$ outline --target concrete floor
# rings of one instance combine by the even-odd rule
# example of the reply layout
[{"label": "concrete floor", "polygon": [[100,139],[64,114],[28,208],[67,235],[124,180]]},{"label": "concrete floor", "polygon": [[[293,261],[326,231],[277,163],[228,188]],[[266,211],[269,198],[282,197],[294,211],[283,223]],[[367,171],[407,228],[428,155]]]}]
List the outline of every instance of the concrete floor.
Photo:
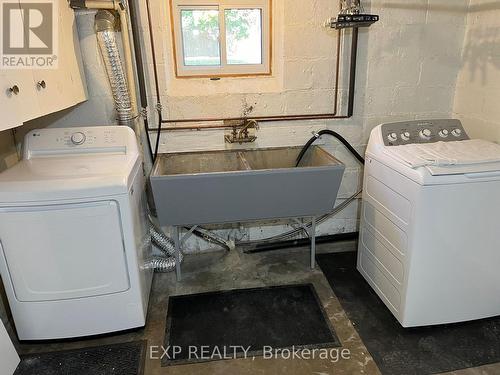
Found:
[{"label": "concrete floor", "polygon": [[[178,284],[173,274],[155,274],[146,328],[115,335],[76,341],[33,343],[15,343],[19,353],[23,354],[86,347],[136,340],[147,340],[150,346],[163,344],[167,306],[169,296],[222,290],[302,283],[313,283],[327,314],[344,348],[350,350],[350,360],[340,360],[335,363],[328,359],[303,360],[265,359],[261,357],[210,362],[206,363],[165,367],[161,367],[160,360],[147,359],[145,365],[145,375],[224,374],[314,374],[318,375],[339,374],[381,374],[347,317],[325,278],[319,269],[311,271],[308,265],[309,256],[308,249],[298,248],[255,254],[244,254],[237,250],[227,253],[220,252],[187,257],[183,267],[183,280]],[[500,373],[500,364],[449,373],[448,375],[491,375]],[[319,245],[318,252],[350,251],[355,249],[355,242]],[[15,336],[11,328],[11,337]]]}]

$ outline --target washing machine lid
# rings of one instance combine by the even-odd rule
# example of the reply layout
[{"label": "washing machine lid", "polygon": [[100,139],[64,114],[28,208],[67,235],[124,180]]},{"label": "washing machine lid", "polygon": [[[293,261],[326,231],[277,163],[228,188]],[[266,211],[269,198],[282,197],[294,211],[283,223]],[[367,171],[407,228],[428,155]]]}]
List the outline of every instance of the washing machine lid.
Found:
[{"label": "washing machine lid", "polygon": [[385,148],[385,152],[392,156],[396,160],[413,169],[424,168],[433,176],[461,175],[492,173],[500,172],[500,145],[484,140],[475,139],[473,140],[467,140],[451,142],[439,142],[424,144],[412,144],[388,147]]},{"label": "washing machine lid", "polygon": [[[123,127],[85,127],[87,128],[34,130],[26,135],[24,147],[24,159],[16,165],[0,174],[0,204],[7,204],[17,202],[51,201],[73,199],[83,199],[121,194],[127,194],[131,185],[131,180],[140,166],[140,159],[137,147],[135,135],[129,128]],[[75,144],[71,139],[75,133],[79,137],[75,140],[81,141],[83,133],[83,143]]]},{"label": "washing machine lid", "polygon": [[442,174],[472,173],[478,168],[482,171],[486,170],[495,164],[500,162],[500,145],[488,141],[477,139],[468,140],[449,142],[438,142],[423,144],[411,144],[387,147],[385,151],[403,163],[412,168],[427,167],[437,175]]}]

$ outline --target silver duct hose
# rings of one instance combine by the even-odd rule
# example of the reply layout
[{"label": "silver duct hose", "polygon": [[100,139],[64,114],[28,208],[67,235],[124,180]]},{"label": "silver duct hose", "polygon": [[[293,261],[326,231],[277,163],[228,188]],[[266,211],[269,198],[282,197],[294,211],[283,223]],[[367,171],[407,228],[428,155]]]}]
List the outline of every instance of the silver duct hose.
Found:
[{"label": "silver duct hose", "polygon": [[117,20],[114,13],[108,10],[100,10],[96,13],[95,20],[95,29],[100,50],[109,81],[118,116],[119,125],[133,126],[133,122],[134,118],[129,89],[127,84],[126,73],[123,66],[116,38],[116,30]]},{"label": "silver duct hose", "polygon": [[[156,272],[164,273],[173,271],[176,265],[175,252],[175,245],[172,239],[166,236],[160,228],[159,229],[150,217],[150,233],[152,244],[156,246],[158,249],[164,253],[165,257],[154,257],[148,264],[149,268],[153,269]],[[184,257],[181,251],[180,256],[180,262],[182,263]]]},{"label": "silver duct hose", "polygon": [[[95,20],[95,29],[99,47],[110,84],[113,97],[118,115],[118,121],[120,125],[133,126],[133,122],[134,118],[131,98],[126,76],[119,50],[116,38],[116,32],[117,18],[114,12],[107,10],[100,10],[96,13]],[[154,257],[145,266],[152,269],[156,272],[169,272],[175,269],[176,262],[175,255],[175,246],[172,240],[165,235],[162,230],[155,225],[150,217],[150,225],[149,227],[151,242],[165,255],[161,257]],[[183,257],[181,252],[180,260],[182,263]]]}]

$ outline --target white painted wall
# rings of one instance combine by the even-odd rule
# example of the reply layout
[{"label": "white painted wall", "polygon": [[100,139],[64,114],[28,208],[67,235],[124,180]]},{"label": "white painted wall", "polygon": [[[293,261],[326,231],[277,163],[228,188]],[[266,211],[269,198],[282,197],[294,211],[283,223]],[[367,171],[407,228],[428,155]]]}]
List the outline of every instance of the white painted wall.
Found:
[{"label": "white painted wall", "polygon": [[462,120],[467,130],[472,137],[479,138],[500,142],[500,36],[499,32],[500,24],[500,2],[484,0],[471,0],[462,55],[463,63],[459,75],[454,106],[454,114]]},{"label": "white painted wall", "polygon": [[[468,0],[415,0],[411,2],[403,0],[374,0],[364,2],[366,10],[381,15],[381,22],[360,31],[355,112],[354,118],[347,120],[290,122],[262,124],[255,147],[295,145],[303,145],[311,135],[311,131],[328,128],[339,131],[362,152],[372,128],[382,122],[421,118],[450,117],[453,110],[456,80],[461,67],[461,56],[466,24]],[[299,114],[330,111],[332,107],[333,67],[337,34],[323,26],[325,20],[338,12],[338,2],[334,0],[275,0],[274,77],[246,78],[229,78],[214,82],[207,79],[176,79],[173,74],[170,30],[167,1],[151,0],[162,100],[165,118],[239,116],[242,112],[242,102],[255,106],[254,115]],[[77,18],[90,100],[70,111],[65,111],[29,124],[24,129],[36,126],[70,126],[104,124],[113,124],[115,116],[110,92],[96,44],[93,29],[93,12],[80,12]],[[205,131],[185,131],[162,134],[161,152],[226,148],[221,130]],[[344,151],[329,139],[324,139],[331,151],[348,165],[339,198],[344,199],[355,192],[360,181],[359,168]],[[334,220],[320,227],[320,233],[333,233],[354,231],[357,227],[358,215],[357,205],[353,205]],[[239,230],[234,235],[254,238],[283,229],[278,225]],[[135,0],[142,10],[141,35],[147,55],[150,56],[148,35],[146,31],[144,0]],[[150,58],[148,62],[149,71],[150,97],[152,92],[152,63]],[[342,101],[345,105],[346,87],[345,78],[341,83]]]}]

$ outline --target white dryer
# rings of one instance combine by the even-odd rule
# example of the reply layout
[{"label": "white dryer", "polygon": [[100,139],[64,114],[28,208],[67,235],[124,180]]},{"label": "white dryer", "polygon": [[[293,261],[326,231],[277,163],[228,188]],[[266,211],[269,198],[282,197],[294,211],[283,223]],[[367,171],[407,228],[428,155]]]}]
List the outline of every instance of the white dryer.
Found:
[{"label": "white dryer", "polygon": [[152,272],[145,267],[150,251],[143,170],[135,134],[129,127],[97,127],[33,130],[25,136],[23,160],[12,168],[0,174],[0,271],[8,297],[19,339],[24,340],[57,339],[100,334],[143,326],[145,322],[152,276]]},{"label": "white dryer", "polygon": [[[476,158],[482,152],[469,152],[467,158],[476,159],[469,163],[460,159],[460,150],[466,150],[470,141],[459,120],[431,120],[379,125],[372,131],[366,154],[363,201],[357,268],[404,327],[432,325],[465,321],[500,315],[500,241],[499,237],[500,191],[500,154],[498,145],[483,143],[492,150],[498,150],[482,162]],[[441,148],[452,152],[454,159],[450,159],[448,165],[439,165],[440,155],[435,154],[436,164],[411,167],[400,152],[406,150],[410,159],[416,156],[410,147],[398,147],[398,145],[432,145],[428,152]]]}]

